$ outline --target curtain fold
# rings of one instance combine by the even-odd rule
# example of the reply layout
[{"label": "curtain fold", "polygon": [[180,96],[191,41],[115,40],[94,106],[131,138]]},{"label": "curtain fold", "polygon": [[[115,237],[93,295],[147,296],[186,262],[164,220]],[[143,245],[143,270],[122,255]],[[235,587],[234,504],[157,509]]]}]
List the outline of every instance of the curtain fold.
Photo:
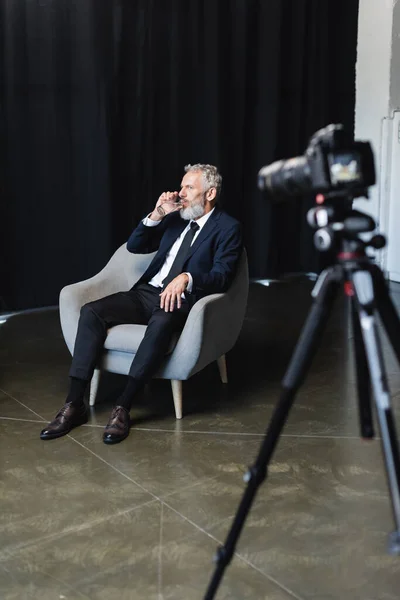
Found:
[{"label": "curtain fold", "polygon": [[87,278],[100,270],[117,246],[124,242],[141,217],[150,211],[162,190],[178,189],[185,164],[199,162],[217,163],[224,177],[222,202],[225,209],[243,222],[251,277],[278,277],[288,272],[318,270],[321,266],[305,216],[313,198],[293,199],[282,205],[274,205],[257,190],[257,170],[274,160],[302,154],[312,133],[330,122],[340,122],[353,129],[358,0],[163,0],[5,0],[0,6],[0,111],[1,268],[0,301],[9,310],[57,304],[60,289],[69,283]]}]

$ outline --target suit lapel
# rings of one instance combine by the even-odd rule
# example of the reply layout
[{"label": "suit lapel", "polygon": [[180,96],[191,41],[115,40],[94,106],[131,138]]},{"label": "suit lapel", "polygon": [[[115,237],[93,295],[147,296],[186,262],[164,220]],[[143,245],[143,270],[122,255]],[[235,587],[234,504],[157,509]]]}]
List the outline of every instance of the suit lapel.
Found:
[{"label": "suit lapel", "polygon": [[153,277],[160,269],[164,263],[166,259],[167,254],[175,242],[187,225],[187,222],[180,218],[167,229],[167,239],[165,239],[163,244],[162,249],[160,248],[149,267],[148,271],[146,273],[146,277]]},{"label": "suit lapel", "polygon": [[191,257],[206,239],[207,239],[217,226],[218,220],[219,220],[220,212],[216,207],[213,213],[209,218],[204,226],[201,230],[195,241],[190,248],[190,249],[185,262]]},{"label": "suit lapel", "polygon": [[180,218],[171,228],[168,232],[168,240],[166,240],[166,246],[164,250],[165,256],[180,235],[181,235],[183,231],[187,226],[189,222]]}]

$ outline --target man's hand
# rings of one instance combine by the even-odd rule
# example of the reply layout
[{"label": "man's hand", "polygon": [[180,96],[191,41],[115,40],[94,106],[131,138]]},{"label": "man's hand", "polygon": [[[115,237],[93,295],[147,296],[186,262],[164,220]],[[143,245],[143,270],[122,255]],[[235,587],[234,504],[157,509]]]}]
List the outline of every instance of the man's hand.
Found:
[{"label": "man's hand", "polygon": [[172,312],[175,308],[179,309],[181,306],[181,297],[182,293],[186,290],[189,280],[189,278],[186,273],[182,273],[175,278],[169,283],[165,289],[160,295],[160,308],[165,310],[165,312]]},{"label": "man's hand", "polygon": [[160,221],[165,216],[170,213],[181,209],[182,207],[179,196],[178,192],[169,192],[169,191],[161,194],[152,213],[151,212],[150,218],[153,220]]}]

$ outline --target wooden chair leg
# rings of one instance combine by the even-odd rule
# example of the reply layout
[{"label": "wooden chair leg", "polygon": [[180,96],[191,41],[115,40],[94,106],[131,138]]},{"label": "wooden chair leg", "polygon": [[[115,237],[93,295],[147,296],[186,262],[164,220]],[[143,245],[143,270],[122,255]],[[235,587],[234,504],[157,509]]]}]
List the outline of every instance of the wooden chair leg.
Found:
[{"label": "wooden chair leg", "polygon": [[94,406],[95,404],[97,394],[100,380],[100,375],[101,373],[100,369],[95,369],[90,383],[89,400],[89,402],[90,406]]},{"label": "wooden chair leg", "polygon": [[182,419],[182,380],[171,380],[171,384],[174,403],[176,416],[177,419]]},{"label": "wooden chair leg", "polygon": [[228,383],[226,361],[225,355],[222,355],[222,356],[218,358],[217,362],[221,379],[222,383]]}]

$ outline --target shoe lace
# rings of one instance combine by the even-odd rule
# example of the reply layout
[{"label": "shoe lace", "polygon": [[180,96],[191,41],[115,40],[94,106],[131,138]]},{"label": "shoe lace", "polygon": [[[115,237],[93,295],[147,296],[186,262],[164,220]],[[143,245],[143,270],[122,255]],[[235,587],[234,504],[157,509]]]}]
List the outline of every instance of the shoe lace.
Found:
[{"label": "shoe lace", "polygon": [[124,407],[118,406],[113,408],[110,418],[109,422],[106,427],[106,429],[108,428],[115,427],[121,430],[124,426],[123,417],[125,411]]}]

